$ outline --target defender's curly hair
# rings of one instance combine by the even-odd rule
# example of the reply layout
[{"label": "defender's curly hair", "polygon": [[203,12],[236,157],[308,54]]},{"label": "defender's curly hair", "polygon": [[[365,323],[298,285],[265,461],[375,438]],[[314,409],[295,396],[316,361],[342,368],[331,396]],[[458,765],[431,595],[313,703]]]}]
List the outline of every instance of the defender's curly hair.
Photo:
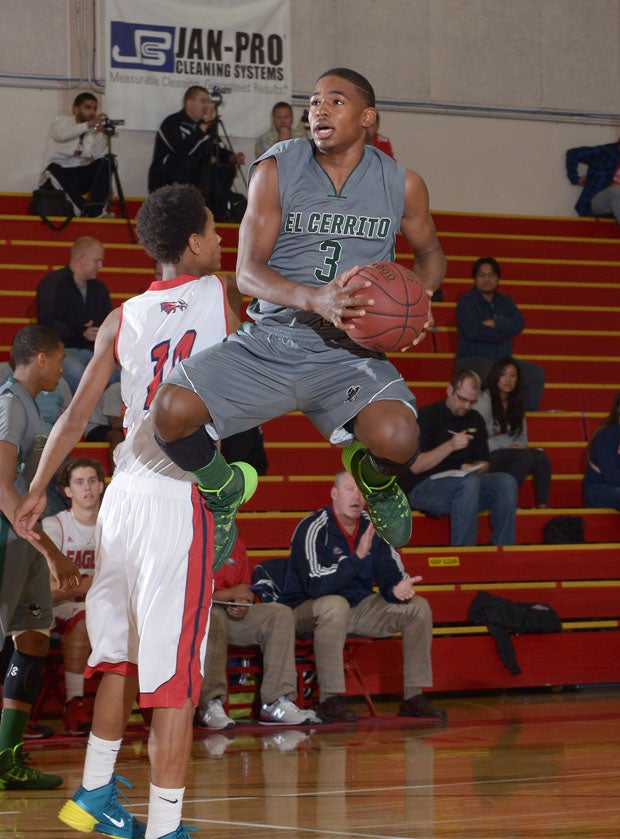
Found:
[{"label": "defender's curly hair", "polygon": [[172,184],[158,188],[147,197],[137,215],[136,230],[140,242],[149,256],[160,263],[173,264],[178,262],[188,244],[189,237],[194,233],[204,233],[209,214],[203,195],[195,186],[188,184]]}]

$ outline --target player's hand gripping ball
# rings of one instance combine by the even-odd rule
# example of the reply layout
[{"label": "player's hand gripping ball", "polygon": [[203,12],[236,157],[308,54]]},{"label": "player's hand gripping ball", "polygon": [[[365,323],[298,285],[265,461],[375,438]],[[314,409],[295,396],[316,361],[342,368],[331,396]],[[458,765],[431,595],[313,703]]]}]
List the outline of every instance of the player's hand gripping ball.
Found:
[{"label": "player's hand gripping ball", "polygon": [[409,346],[424,330],[424,324],[430,320],[430,297],[415,274],[405,267],[396,263],[383,261],[372,263],[362,267],[347,282],[366,280],[372,284],[356,293],[374,300],[374,305],[366,307],[366,315],[355,318],[345,318],[346,322],[354,324],[354,328],[346,332],[350,338],[362,347],[379,352],[393,352]]}]

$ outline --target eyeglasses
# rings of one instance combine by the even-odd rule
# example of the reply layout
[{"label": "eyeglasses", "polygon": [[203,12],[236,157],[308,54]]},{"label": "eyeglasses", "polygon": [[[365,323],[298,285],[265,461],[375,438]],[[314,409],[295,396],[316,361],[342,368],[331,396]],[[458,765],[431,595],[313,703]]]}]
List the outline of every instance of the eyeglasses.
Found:
[{"label": "eyeglasses", "polygon": [[453,391],[454,394],[461,403],[465,405],[473,405],[477,401],[477,397],[473,399],[469,399],[464,397],[455,390],[456,391]]}]

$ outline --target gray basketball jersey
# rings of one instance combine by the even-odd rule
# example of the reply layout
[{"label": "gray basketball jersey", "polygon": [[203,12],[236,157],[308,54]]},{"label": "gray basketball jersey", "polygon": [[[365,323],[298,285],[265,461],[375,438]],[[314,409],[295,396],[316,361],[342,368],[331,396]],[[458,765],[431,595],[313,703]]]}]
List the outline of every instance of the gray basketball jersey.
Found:
[{"label": "gray basketball jersey", "polygon": [[[282,210],[280,230],[269,265],[290,280],[313,286],[329,282],[344,271],[356,265],[362,266],[375,261],[394,260],[395,242],[404,210],[405,169],[373,147],[366,145],[361,159],[338,194],[328,175],[315,159],[311,142],[303,138],[278,143],[255,162],[250,171],[251,176],[254,166],[263,159],[274,157],[278,167],[280,201]],[[287,308],[262,300],[256,300],[248,310],[255,321],[286,326],[303,325],[340,344],[352,344],[342,331],[324,323],[315,313]]]},{"label": "gray basketball jersey", "polygon": [[[36,471],[47,436],[47,431],[34,400],[21,384],[10,378],[0,388],[0,440],[11,443],[18,448],[18,469],[14,486],[22,496],[26,495],[29,485]],[[0,512],[0,531],[3,523],[9,541],[18,538],[10,527]]]}]

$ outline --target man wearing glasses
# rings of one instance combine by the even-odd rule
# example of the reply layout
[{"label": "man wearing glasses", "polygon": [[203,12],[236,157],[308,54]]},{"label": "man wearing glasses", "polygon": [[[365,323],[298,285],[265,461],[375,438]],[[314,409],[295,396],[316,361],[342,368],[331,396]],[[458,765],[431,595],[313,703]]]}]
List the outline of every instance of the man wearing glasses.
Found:
[{"label": "man wearing glasses", "polygon": [[420,409],[418,420],[420,431],[421,453],[400,482],[407,495],[412,508],[433,515],[450,515],[451,546],[472,546],[477,544],[478,516],[479,511],[489,510],[493,545],[514,545],[516,537],[516,514],[518,487],[514,477],[506,473],[490,473],[488,441],[485,423],[481,415],[473,408],[480,393],[480,378],[473,370],[461,370],[455,374],[447,389],[445,399]]}]

